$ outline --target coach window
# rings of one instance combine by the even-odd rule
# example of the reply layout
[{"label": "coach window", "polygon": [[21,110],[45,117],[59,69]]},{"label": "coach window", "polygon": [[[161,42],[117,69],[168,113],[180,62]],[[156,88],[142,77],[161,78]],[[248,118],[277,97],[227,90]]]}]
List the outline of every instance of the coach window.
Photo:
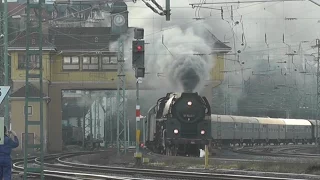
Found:
[{"label": "coach window", "polygon": [[79,70],[80,68],[79,57],[77,56],[64,56],[63,59],[63,70]]},{"label": "coach window", "polygon": [[82,59],[82,69],[85,70],[98,70],[99,68],[99,60],[98,56],[84,56]]}]

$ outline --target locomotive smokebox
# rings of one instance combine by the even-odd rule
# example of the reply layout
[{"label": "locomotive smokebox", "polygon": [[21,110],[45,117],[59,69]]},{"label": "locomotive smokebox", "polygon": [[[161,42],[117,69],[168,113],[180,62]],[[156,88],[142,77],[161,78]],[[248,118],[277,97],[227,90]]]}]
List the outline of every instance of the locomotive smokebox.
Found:
[{"label": "locomotive smokebox", "polygon": [[184,92],[193,92],[193,91],[196,87],[198,84],[200,80],[199,76],[194,69],[190,68],[182,72],[180,79],[181,84],[183,87]]}]

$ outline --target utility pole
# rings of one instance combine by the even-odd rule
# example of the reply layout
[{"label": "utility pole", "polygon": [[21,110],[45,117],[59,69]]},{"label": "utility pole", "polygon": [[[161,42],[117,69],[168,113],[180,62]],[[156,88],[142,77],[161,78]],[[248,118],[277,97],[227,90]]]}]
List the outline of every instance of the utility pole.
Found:
[{"label": "utility pole", "polygon": [[107,118],[108,112],[107,110],[108,106],[108,102],[107,104],[108,99],[106,95],[105,99],[105,103],[104,108],[105,106],[104,111],[104,127],[103,125],[104,129],[104,143],[105,141],[104,147],[106,148],[108,147],[108,143],[106,142],[108,142],[107,135],[108,130],[107,127]]},{"label": "utility pole", "polygon": [[127,121],[127,135],[128,147],[129,149],[130,143],[130,122],[128,118]]},{"label": "utility pole", "polygon": [[139,83],[143,82],[141,81],[143,80],[137,77],[136,86],[136,152],[134,156],[135,156],[136,160],[136,164],[139,165],[141,162],[142,155],[140,151],[140,145],[139,147],[140,141],[140,137],[141,133],[140,126],[140,115],[141,115],[140,111],[139,94]]},{"label": "utility pole", "polygon": [[[92,100],[91,102],[90,100],[89,110],[90,108],[89,115],[89,123],[88,121],[89,125],[90,132],[89,135],[90,140],[90,144],[93,148],[93,115],[92,110],[93,112],[92,104],[93,106]],[[91,90],[90,92],[89,90],[89,95],[90,99],[91,101],[92,96]]]},{"label": "utility pole", "polygon": [[113,94],[112,97],[109,98],[109,108],[110,106],[109,115],[109,125],[110,137],[110,141],[111,147],[114,147],[113,140],[114,139],[113,136],[113,125],[114,127],[113,123],[114,125],[113,120],[113,114],[114,116],[113,111]]},{"label": "utility pole", "polygon": [[137,39],[132,41],[132,65],[134,69],[135,67],[135,77],[137,78],[136,83],[136,134],[136,153],[133,155],[136,159],[136,165],[140,165],[141,164],[142,154],[140,151],[140,137],[141,133],[140,126],[140,118],[141,114],[140,113],[139,92],[139,84],[142,83],[142,78],[144,77],[145,73],[144,61],[145,43],[142,39],[144,39],[144,29],[140,28],[136,28],[134,31],[134,38]]},{"label": "utility pole", "polygon": [[[23,179],[27,179],[27,174],[33,172],[38,172],[41,176],[41,180],[44,179],[44,173],[43,169],[44,163],[44,124],[43,122],[44,118],[44,114],[43,83],[43,71],[42,46],[43,42],[42,21],[43,21],[42,14],[42,9],[45,2],[44,0],[40,0],[37,2],[30,2],[30,0],[27,0],[26,9],[27,18],[26,23],[26,50],[25,71],[26,75],[25,84],[25,99],[24,114],[25,118],[24,147],[24,174]],[[39,147],[40,151],[40,167],[34,168],[28,167],[28,149],[34,149]],[[30,144],[28,139],[29,133],[29,129],[32,125],[34,129],[38,125],[40,133],[40,144]],[[29,102],[38,102],[40,108],[38,120],[29,120]],[[29,78],[38,79],[39,87],[39,96],[37,97],[31,96],[30,91],[30,83]],[[31,59],[32,58],[39,61],[39,65],[37,65],[37,62],[33,63],[33,68],[37,68],[37,72],[30,71]],[[36,18],[30,18],[31,12],[35,12]],[[33,36],[32,37],[31,33],[38,34]],[[33,22],[32,19],[36,19]],[[34,37],[39,36],[36,38]]]},{"label": "utility pole", "polygon": [[96,96],[94,103],[94,121],[93,125],[94,123],[93,134],[93,138],[96,139],[97,139],[97,118],[98,114],[97,110],[97,106],[98,102],[97,104],[98,99]]},{"label": "utility pole", "polygon": [[[8,52],[8,4],[7,0],[4,0],[4,13],[3,18],[4,38],[4,71],[5,75],[4,82],[4,86],[8,86],[9,84],[9,71]],[[4,118],[5,126],[9,128],[10,124],[9,117],[9,101],[10,91],[9,91],[7,96],[5,96],[5,109]]]},{"label": "utility pole", "polygon": [[320,116],[320,43],[318,38],[316,41],[317,50],[318,50],[317,67],[317,109],[316,126],[316,142],[317,148],[319,151],[318,135],[319,132],[318,128],[319,130],[318,124],[318,120]]},{"label": "utility pole", "polygon": [[125,67],[124,52],[124,41],[122,37],[120,37],[118,41],[118,74],[117,95],[117,149],[118,155],[120,154],[121,150],[121,148],[124,148],[123,153],[127,153],[126,133],[127,133],[126,129],[125,102],[125,80],[126,82],[125,75],[125,70],[124,65]]},{"label": "utility pole", "polygon": [[170,10],[171,12],[170,7],[170,0],[166,0],[166,8],[165,13],[166,17],[166,21],[170,21],[170,14],[171,16]]}]

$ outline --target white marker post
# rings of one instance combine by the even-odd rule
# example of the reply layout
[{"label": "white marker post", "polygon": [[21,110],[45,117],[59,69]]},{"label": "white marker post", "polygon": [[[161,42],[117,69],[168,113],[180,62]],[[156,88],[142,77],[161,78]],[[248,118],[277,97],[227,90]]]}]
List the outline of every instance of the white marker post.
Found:
[{"label": "white marker post", "polygon": [[[0,86],[0,105],[4,99],[7,95],[10,89],[10,86]],[[4,143],[4,117],[1,117],[0,120],[0,145],[3,145]]]}]

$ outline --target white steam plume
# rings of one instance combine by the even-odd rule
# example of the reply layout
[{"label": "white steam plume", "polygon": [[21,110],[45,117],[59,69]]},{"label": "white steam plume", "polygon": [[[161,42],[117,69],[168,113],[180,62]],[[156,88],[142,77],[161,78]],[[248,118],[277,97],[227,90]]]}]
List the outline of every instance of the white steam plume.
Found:
[{"label": "white steam plume", "polygon": [[[213,61],[209,54],[211,50],[210,46],[200,37],[194,33],[192,28],[190,28],[183,32],[181,29],[174,29],[164,32],[163,36],[164,36],[163,40],[166,44],[162,44],[162,39],[156,40],[156,48],[157,50],[154,59],[148,61],[147,67],[148,71],[155,72],[160,72],[164,74],[166,81],[170,82],[169,86],[178,91],[188,91],[199,90],[203,86],[205,81],[209,78],[210,70],[212,67]],[[194,43],[186,43],[186,39],[190,42],[196,42]],[[150,77],[148,82],[152,83],[152,79]]]},{"label": "white steam plume", "polygon": [[[223,5],[224,13],[224,21],[221,17],[221,12],[210,9],[200,9],[199,17],[204,18],[204,20],[195,20],[197,8],[192,9],[189,3],[198,3],[198,0],[175,0],[171,2],[171,21],[167,22],[164,17],[154,13],[140,1],[135,4],[131,3],[127,3],[129,12],[129,27],[141,27],[145,29],[145,41],[150,44],[146,44],[146,71],[150,73],[144,82],[156,87],[167,88],[167,92],[175,90],[170,84],[167,77],[158,77],[156,73],[162,73],[169,72],[166,65],[172,54],[177,53],[173,51],[179,45],[186,45],[189,43],[196,46],[202,42],[191,41],[185,34],[178,34],[178,37],[184,38],[178,44],[174,44],[171,33],[182,31],[184,33],[191,28],[197,38],[204,39],[202,33],[206,26],[220,40],[229,42],[228,45],[233,48],[233,54],[240,50],[239,56],[230,55],[226,56],[226,66],[225,70],[231,72],[225,73],[225,80],[230,79],[230,84],[240,86],[243,80],[247,80],[252,76],[252,72],[261,73],[260,71],[265,71],[266,67],[259,66],[264,62],[268,61],[271,70],[275,65],[279,70],[287,64],[279,64],[278,62],[288,58],[285,54],[288,50],[286,43],[295,48],[300,41],[308,40],[310,44],[315,44],[311,41],[319,35],[318,31],[313,30],[319,26],[317,18],[318,7],[311,3],[305,2],[286,2],[262,3],[244,4],[237,6],[233,5],[233,21],[231,18],[230,4]],[[131,65],[131,40],[134,38],[131,36],[125,48],[127,52],[125,56],[130,67]],[[229,89],[235,99],[242,96],[241,89]],[[285,20],[285,17],[296,17],[298,20],[290,21]],[[163,8],[165,4],[165,0],[156,0]],[[211,6],[206,7],[220,8],[221,5]],[[283,34],[285,37],[285,43],[283,43]],[[238,71],[244,68],[243,73]],[[306,20],[306,16],[311,18]],[[236,62],[238,60],[244,64]],[[162,44],[162,35],[164,39]]]},{"label": "white steam plume", "polygon": [[[194,91],[199,92],[204,87],[205,83],[209,78],[210,72],[214,64],[214,60],[210,54],[212,51],[214,39],[208,41],[208,32],[204,24],[177,26],[175,27],[175,24],[180,24],[178,19],[174,19],[188,12],[193,12],[192,8],[175,11],[170,22],[165,22],[165,18],[154,13],[141,2],[137,2],[133,7],[132,4],[128,3],[130,15],[129,24],[130,27],[141,27],[145,29],[145,36],[146,48],[145,56],[146,72],[148,72],[144,81],[149,86],[156,88],[163,88],[168,91]],[[125,56],[128,67],[131,67],[131,42],[133,38],[133,33],[131,32],[125,47],[127,52]],[[173,2],[172,6],[176,6],[181,3],[188,6],[184,1],[178,0]],[[158,1],[161,6],[164,2]],[[167,30],[161,32],[162,28]],[[174,27],[175,28],[169,29],[167,28]]]}]

